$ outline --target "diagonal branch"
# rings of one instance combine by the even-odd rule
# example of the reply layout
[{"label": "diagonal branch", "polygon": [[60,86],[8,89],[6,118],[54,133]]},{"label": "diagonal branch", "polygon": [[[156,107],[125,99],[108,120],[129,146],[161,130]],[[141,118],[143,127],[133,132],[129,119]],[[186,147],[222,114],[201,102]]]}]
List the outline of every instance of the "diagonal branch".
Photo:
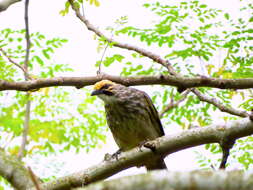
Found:
[{"label": "diagonal branch", "polygon": [[171,75],[175,75],[177,74],[172,67],[168,60],[163,59],[162,57],[152,52],[148,51],[144,49],[130,44],[119,42],[105,35],[96,27],[89,22],[90,21],[86,19],[84,15],[82,15],[78,7],[74,5],[74,0],[68,0],[72,8],[75,12],[76,16],[84,23],[88,30],[89,30],[95,33],[97,36],[102,37],[109,43],[111,43],[113,46],[118,47],[120,48],[134,51],[144,56],[149,58],[165,67],[169,72]]},{"label": "diagonal branch", "polygon": [[[212,125],[208,127],[201,127],[185,131],[175,134],[161,137],[151,142],[156,146],[156,153],[161,155],[164,157],[168,155],[184,149],[204,144],[211,143],[220,143],[225,139],[227,140],[232,139],[236,139],[253,134],[253,123],[248,119],[241,119],[241,120],[226,122],[228,123]],[[117,160],[113,159],[108,160],[104,161],[97,165],[73,174],[62,177],[40,185],[41,189],[53,190],[60,189],[71,189],[71,187],[78,187],[89,184],[96,181],[104,179],[113,175],[121,171],[126,169],[137,165],[141,165],[144,161],[154,154],[150,149],[142,147],[141,149],[138,147],[128,151],[124,152],[119,155]]]},{"label": "diagonal branch", "polygon": [[172,109],[176,107],[187,98],[188,93],[189,95],[190,90],[185,91],[182,95],[181,99],[177,100],[179,101],[174,102],[173,98],[172,98],[170,103],[159,113],[159,117],[162,118],[165,113]]},{"label": "diagonal branch", "polygon": [[0,150],[0,176],[4,177],[11,185],[17,189],[21,190],[25,190],[33,186],[33,183],[29,176],[29,174],[27,170],[22,164],[23,163],[16,159],[16,157],[8,155],[1,149]]},{"label": "diagonal branch", "polygon": [[224,105],[217,99],[209,97],[203,94],[199,91],[199,90],[195,89],[190,90],[202,101],[209,103],[217,107],[220,111],[229,113],[230,114],[242,117],[248,117],[251,115],[249,114],[245,111],[243,111],[237,110],[233,108],[227,107]]},{"label": "diagonal branch", "polygon": [[8,61],[16,66],[20,69],[21,69],[24,74],[25,75],[29,76],[25,68],[21,65],[15,62],[7,53],[8,52],[6,52],[1,48],[0,47],[0,52],[2,52],[2,53],[8,60]]},{"label": "diagonal branch", "polygon": [[35,190],[41,190],[38,180],[37,176],[36,176],[30,167],[28,167],[28,171],[30,175],[30,177],[33,183],[35,188],[37,189]]}]

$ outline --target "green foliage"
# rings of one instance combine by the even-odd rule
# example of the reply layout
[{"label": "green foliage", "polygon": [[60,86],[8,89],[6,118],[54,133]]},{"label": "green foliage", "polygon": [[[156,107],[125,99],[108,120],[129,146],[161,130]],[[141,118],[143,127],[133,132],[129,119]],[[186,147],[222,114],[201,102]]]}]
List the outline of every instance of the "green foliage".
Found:
[{"label": "green foliage", "polygon": [[[148,4],[144,4],[144,7],[148,8],[157,15],[159,16],[159,21],[153,27],[146,29],[140,29],[130,26],[131,27],[126,27],[118,31],[118,33],[126,34],[132,37],[139,37],[140,41],[147,43],[147,45],[157,44],[160,47],[164,47],[165,44],[168,48],[169,52],[165,57],[169,59],[181,58],[184,60],[192,56],[196,56],[207,61],[213,54],[213,52],[219,45],[220,40],[216,34],[212,35],[211,36],[212,32],[209,32],[220,26],[219,22],[214,20],[221,11],[219,10],[209,8],[205,5],[201,4],[197,1],[191,1],[187,2],[176,3],[178,5],[164,5],[160,3]],[[192,22],[196,23],[193,26],[188,24]]]},{"label": "green foliage", "polygon": [[[67,2],[66,0],[64,9],[59,12],[60,15],[64,16],[68,14],[69,12],[70,6],[71,6],[68,0]],[[96,0],[86,0],[86,2],[87,2],[91,5],[95,5],[93,6],[99,7],[100,5],[100,1]],[[84,2],[83,0],[73,0],[74,4],[74,6],[78,8],[79,9],[82,5]]]},{"label": "green foliage", "polygon": [[[119,54],[114,54],[114,55],[110,57],[106,57],[104,61],[102,61],[102,64],[107,67],[109,67],[112,63],[116,62],[120,62],[118,63],[122,62],[122,61],[124,58],[125,57]],[[96,65],[97,67],[100,63],[101,65],[101,61],[98,61]]]},{"label": "green foliage", "polygon": [[4,190],[8,188],[10,189],[11,188],[10,185],[6,179],[0,176],[0,190]]},{"label": "green foliage", "polygon": [[[28,138],[28,143],[26,151],[26,156],[32,156],[36,154],[48,155],[70,150],[78,152],[82,150],[88,151],[99,143],[105,141],[104,131],[105,121],[104,117],[100,117],[104,113],[94,110],[94,98],[90,98],[88,92],[83,90],[77,93],[75,89],[68,89],[59,87],[53,88],[44,88],[30,93],[29,99],[32,103],[31,112],[31,116],[29,124],[30,128]],[[0,92],[0,99],[2,103],[0,107],[0,133],[1,131],[0,143],[8,152],[14,155],[18,154],[20,143],[20,138],[22,134],[25,114],[25,106],[28,100],[26,94],[22,92]],[[54,63],[52,60],[57,49],[63,46],[67,41],[66,39],[58,38],[49,39],[41,33],[37,32],[31,34],[31,50],[28,70],[32,78],[47,78],[54,77],[63,72],[69,72],[73,71],[69,65]],[[24,61],[25,49],[24,30],[17,30],[5,29],[0,31],[0,47],[7,53],[7,57],[1,53],[0,60],[1,64],[0,71],[2,71],[0,75],[1,80],[17,81],[25,79],[21,70],[12,63],[8,61],[8,57],[18,64],[23,65]],[[120,58],[116,56],[115,59],[119,60]]]}]

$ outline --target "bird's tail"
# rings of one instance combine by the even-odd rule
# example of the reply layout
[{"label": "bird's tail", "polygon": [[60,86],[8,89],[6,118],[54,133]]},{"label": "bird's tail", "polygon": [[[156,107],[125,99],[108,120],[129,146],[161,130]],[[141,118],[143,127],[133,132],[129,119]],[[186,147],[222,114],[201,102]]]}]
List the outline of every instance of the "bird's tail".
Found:
[{"label": "bird's tail", "polygon": [[167,169],[166,165],[163,159],[161,158],[157,158],[159,159],[152,159],[152,161],[149,161],[148,164],[145,164],[146,169],[149,170],[156,170],[163,169]]}]

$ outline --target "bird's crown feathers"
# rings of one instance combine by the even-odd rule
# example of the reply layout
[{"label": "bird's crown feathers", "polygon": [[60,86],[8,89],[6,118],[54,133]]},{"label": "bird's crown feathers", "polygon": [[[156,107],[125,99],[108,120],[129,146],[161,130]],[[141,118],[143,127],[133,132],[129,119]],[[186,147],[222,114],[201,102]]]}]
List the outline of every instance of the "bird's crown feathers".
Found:
[{"label": "bird's crown feathers", "polygon": [[117,84],[109,80],[103,80],[101,81],[100,81],[96,83],[95,82],[94,89],[95,90],[99,90],[106,86],[109,86]]}]

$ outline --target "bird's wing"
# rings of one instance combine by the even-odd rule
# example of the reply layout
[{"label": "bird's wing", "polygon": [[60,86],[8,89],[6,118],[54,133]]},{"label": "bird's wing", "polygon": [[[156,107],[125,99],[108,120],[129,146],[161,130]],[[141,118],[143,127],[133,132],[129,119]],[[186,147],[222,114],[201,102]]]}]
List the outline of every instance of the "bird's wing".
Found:
[{"label": "bird's wing", "polygon": [[143,91],[145,102],[146,100],[147,106],[146,105],[147,109],[147,110],[150,116],[152,122],[156,128],[157,131],[160,136],[161,136],[165,135],[160,119],[158,113],[149,96],[144,92]]}]

